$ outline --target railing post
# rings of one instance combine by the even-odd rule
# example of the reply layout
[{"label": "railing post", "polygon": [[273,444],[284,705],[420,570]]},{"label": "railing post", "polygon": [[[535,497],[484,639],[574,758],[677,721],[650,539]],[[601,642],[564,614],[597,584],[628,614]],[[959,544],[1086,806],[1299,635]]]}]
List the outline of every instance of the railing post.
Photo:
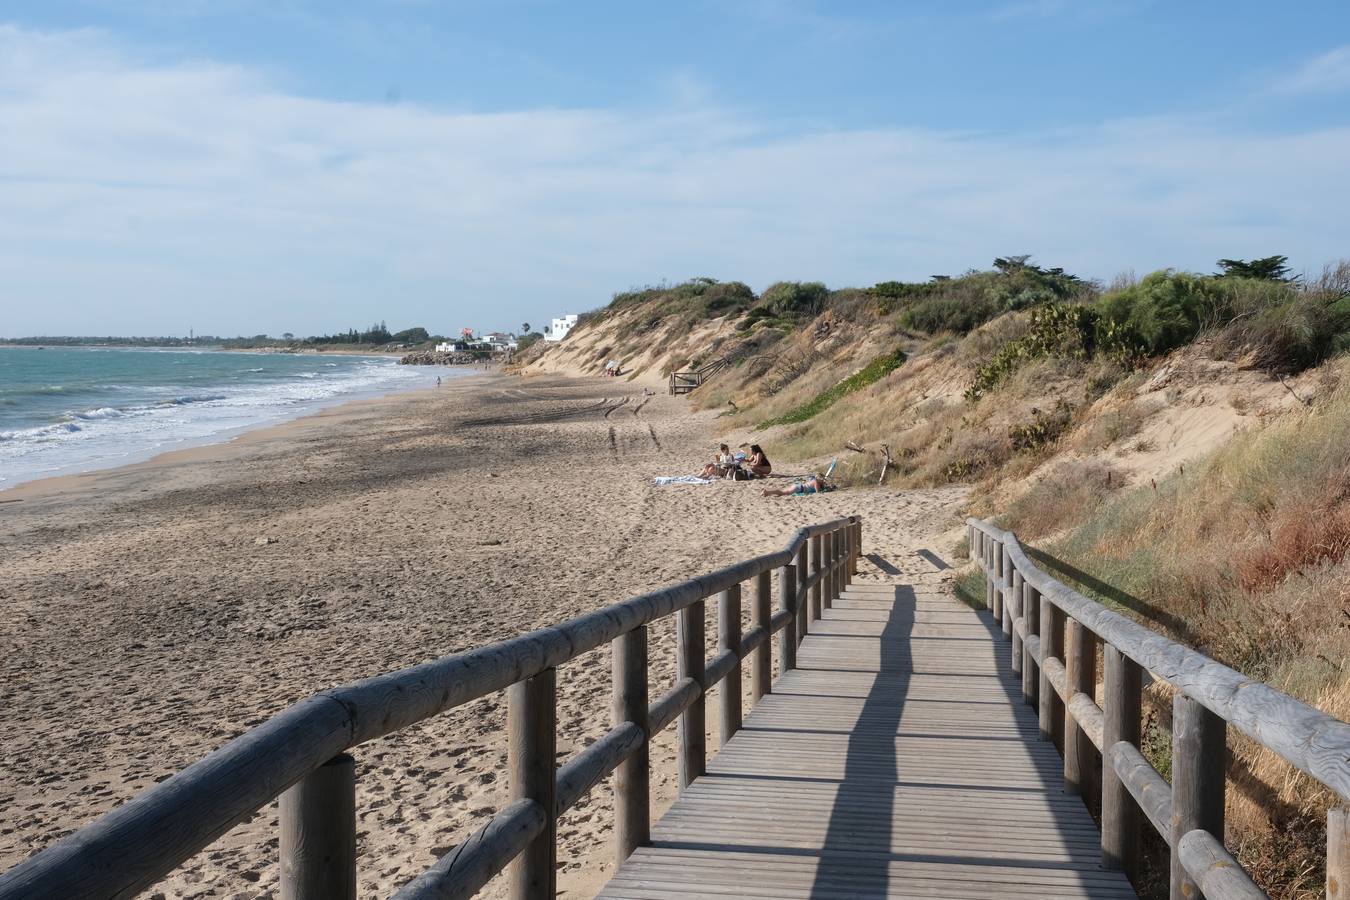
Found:
[{"label": "railing post", "polygon": [[[1008,604],[1011,609],[1009,617],[1012,622],[1011,639],[1010,667],[1013,674],[1022,674],[1023,637],[1017,632],[1016,619],[1022,615],[1023,577],[1020,571],[1013,569],[1011,579],[1011,596]],[[1022,625],[1025,629],[1025,620]]]},{"label": "railing post", "polygon": [[1170,900],[1197,900],[1203,896],[1199,888],[1190,878],[1180,859],[1178,847],[1181,837],[1196,828],[1207,831],[1222,843],[1224,834],[1224,797],[1226,770],[1226,722],[1199,703],[1180,692],[1174,698],[1173,725],[1171,870]]},{"label": "railing post", "polygon": [[[1104,693],[1103,748],[1107,751],[1120,741],[1139,748],[1141,733],[1141,668],[1111,644],[1103,642]],[[1139,817],[1135,802],[1113,766],[1104,760],[1102,768],[1102,865],[1109,870],[1122,870],[1133,875],[1137,869]]]},{"label": "railing post", "polygon": [[613,724],[632,722],[643,732],[644,742],[614,769],[616,866],[625,862],[635,849],[649,843],[650,816],[648,686],[648,639],[646,626],[640,626],[612,640],[613,702]]},{"label": "railing post", "polygon": [[1327,900],[1348,900],[1350,896],[1350,809],[1342,807],[1328,810],[1326,892]]},{"label": "railing post", "polygon": [[543,832],[526,847],[511,865],[509,896],[514,900],[547,900],[556,894],[556,825],[555,806],[556,764],[556,671],[548,669],[511,686],[508,690],[508,777],[512,800],[530,799],[539,804],[545,812],[547,823]]},{"label": "railing post", "polygon": [[280,798],[280,892],[283,900],[356,900],[356,866],[355,768],[353,756],[343,753],[334,757],[283,793]]},{"label": "railing post", "polygon": [[772,691],[772,641],[767,633],[770,623],[772,600],[771,573],[767,570],[759,573],[756,579],[756,587],[752,610],[752,626],[766,630],[766,638],[755,654],[752,668],[751,683],[752,702],[757,705],[764,695]]},{"label": "railing post", "polygon": [[1001,599],[1001,627],[1006,639],[1012,639],[1013,604],[1010,595],[1013,576],[1013,568],[1006,542],[1000,545],[1000,574],[999,592]]},{"label": "railing post", "polygon": [[736,584],[721,593],[718,604],[718,646],[720,652],[730,651],[738,656],[721,684],[720,746],[724,747],[742,724],[742,688],[740,651],[741,637],[741,584]]},{"label": "railing post", "polygon": [[1063,753],[1065,726],[1065,710],[1063,700],[1049,679],[1045,663],[1050,659],[1064,660],[1064,612],[1043,595],[1040,600],[1040,631],[1042,659],[1039,682],[1039,721],[1042,738],[1051,741]]},{"label": "railing post", "polygon": [[[1099,782],[1095,749],[1091,741],[1070,713],[1065,717],[1064,776],[1066,792],[1079,795],[1090,810],[1096,807],[1099,796],[1094,788]],[[1078,691],[1095,698],[1096,654],[1096,636],[1076,619],[1069,619],[1068,647],[1065,661],[1066,673],[1066,692],[1070,701]]]},{"label": "railing post", "polygon": [[[810,537],[810,574],[819,574],[823,568],[823,549],[821,535],[817,534]],[[811,616],[816,619],[822,618],[823,610],[823,589],[822,578],[818,578],[810,589],[810,596]],[[805,578],[808,573],[801,569],[801,573]]]},{"label": "railing post", "polygon": [[[1039,664],[1032,653],[1030,642],[1023,640],[1022,686],[1024,701],[1034,707],[1038,705],[1039,689]],[[1040,594],[1030,583],[1023,581],[1022,606],[1026,636],[1039,635],[1040,607]]]},{"label": "railing post", "polygon": [[797,647],[796,632],[796,567],[790,564],[780,568],[779,589],[779,606],[792,614],[779,633],[779,650],[781,671],[786,672],[796,668],[796,651]]},{"label": "railing post", "polygon": [[846,590],[853,580],[853,560],[854,556],[853,545],[853,526],[850,522],[839,531],[843,561],[842,568],[842,589]]},{"label": "railing post", "polygon": [[678,726],[678,753],[679,787],[681,792],[705,772],[706,751],[705,602],[702,598],[679,611],[677,622],[677,678],[692,678],[699,686],[699,694],[680,716]]},{"label": "railing post", "polygon": [[863,542],[863,533],[861,519],[853,524],[854,532],[854,553],[852,565],[853,574],[856,576],[862,554]]},{"label": "railing post", "polygon": [[990,572],[989,583],[990,609],[995,621],[1001,623],[1003,612],[1002,580],[1003,576],[1003,566],[1002,544],[997,540],[991,540],[990,555]]},{"label": "railing post", "polygon": [[823,609],[831,609],[834,596],[834,576],[832,567],[833,557],[833,542],[829,533],[822,535],[822,565],[824,570],[822,603]]},{"label": "railing post", "polygon": [[[805,638],[811,629],[812,609],[810,602],[804,591],[796,591],[803,596],[794,596],[794,608],[796,612],[797,631],[796,638],[798,643]],[[808,550],[805,541],[796,552],[795,560],[796,572],[805,574],[808,560]],[[819,618],[819,614],[815,618]]]}]

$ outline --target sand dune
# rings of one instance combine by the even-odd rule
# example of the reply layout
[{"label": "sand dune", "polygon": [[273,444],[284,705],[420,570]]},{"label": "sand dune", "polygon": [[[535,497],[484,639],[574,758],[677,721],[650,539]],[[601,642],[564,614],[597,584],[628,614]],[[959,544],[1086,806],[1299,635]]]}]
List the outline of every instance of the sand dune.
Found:
[{"label": "sand dune", "polygon": [[[808,498],[762,498],[752,484],[652,487],[651,476],[693,471],[710,455],[715,421],[678,400],[602,379],[476,377],[433,391],[344,407],[224,446],[199,450],[114,472],[30,485],[3,496],[21,501],[0,505],[0,666],[0,868],[17,862],[309,693],[538,627],[782,544],[799,525],[851,512],[864,516],[866,549],[887,566],[944,577],[918,550],[949,556],[962,491],[849,491]],[[504,696],[492,696],[357,750],[361,895],[387,896],[489,817],[504,799]],[[272,898],[277,890],[275,803],[183,866],[149,895],[188,898]],[[601,786],[561,822],[561,884],[565,896],[588,896],[611,872],[609,787]],[[559,751],[570,754],[605,732],[608,724],[609,658],[602,649],[561,670]],[[673,734],[666,733],[653,751],[658,810],[674,793]],[[652,628],[653,693],[673,680],[669,622]]]}]

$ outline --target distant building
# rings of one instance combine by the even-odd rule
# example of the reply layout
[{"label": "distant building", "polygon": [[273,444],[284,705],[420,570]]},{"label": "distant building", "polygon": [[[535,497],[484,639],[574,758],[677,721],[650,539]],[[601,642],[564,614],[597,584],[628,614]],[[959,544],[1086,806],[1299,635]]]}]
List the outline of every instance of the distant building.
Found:
[{"label": "distant building", "polygon": [[514,335],[506,333],[496,332],[490,332],[482,335],[478,340],[489,345],[495,351],[515,350],[518,345],[517,340]]},{"label": "distant building", "polygon": [[448,341],[446,342],[438,343],[435,348],[435,352],[442,353],[466,352],[470,347],[464,341]]},{"label": "distant building", "polygon": [[578,314],[570,314],[562,317],[553,319],[551,327],[545,336],[545,340],[552,342],[561,341],[567,336],[570,331],[578,322]]}]

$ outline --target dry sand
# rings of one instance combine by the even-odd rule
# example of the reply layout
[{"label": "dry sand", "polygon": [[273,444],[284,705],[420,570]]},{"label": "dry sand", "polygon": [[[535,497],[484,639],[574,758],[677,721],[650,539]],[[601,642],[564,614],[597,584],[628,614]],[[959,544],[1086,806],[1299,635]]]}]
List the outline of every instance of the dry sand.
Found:
[{"label": "dry sand", "polygon": [[[222,445],[187,451],[112,472],[39,482],[0,494],[0,511],[0,661],[0,870],[18,862],[311,692],[519,633],[784,544],[798,525],[852,513],[864,516],[865,575],[879,575],[877,564],[941,580],[923,549],[946,559],[959,529],[960,489],[848,491],[806,498],[762,498],[752,483],[653,488],[652,475],[692,472],[711,456],[715,419],[688,411],[687,402],[609,380],[483,376],[449,382],[441,390],[352,404]],[[360,896],[387,896],[485,821],[504,799],[504,696],[495,695],[357,749]],[[148,896],[192,898],[276,896],[276,807],[274,803],[181,867]],[[562,896],[589,896],[612,872],[610,791],[603,783],[560,823]],[[568,756],[606,731],[609,717],[609,652],[600,649],[560,670],[559,750]],[[673,728],[655,742],[653,784],[661,810],[674,794]],[[653,696],[671,682],[673,635],[667,621],[652,628]]]}]

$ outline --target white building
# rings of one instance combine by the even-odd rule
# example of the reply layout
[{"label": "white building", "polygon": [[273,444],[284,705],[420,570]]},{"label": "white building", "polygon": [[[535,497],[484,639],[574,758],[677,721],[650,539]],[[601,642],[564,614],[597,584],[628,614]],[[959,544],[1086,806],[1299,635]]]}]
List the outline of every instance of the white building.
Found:
[{"label": "white building", "polygon": [[461,341],[448,342],[438,343],[435,348],[435,352],[442,353],[462,352],[468,349],[468,345]]},{"label": "white building", "polygon": [[479,340],[491,346],[493,350],[515,350],[518,345],[517,341],[514,335],[506,333],[496,332],[490,332],[481,336]]},{"label": "white building", "polygon": [[559,318],[554,318],[549,332],[545,336],[545,340],[553,342],[560,341],[564,339],[570,331],[578,322],[578,314],[570,314]]}]

